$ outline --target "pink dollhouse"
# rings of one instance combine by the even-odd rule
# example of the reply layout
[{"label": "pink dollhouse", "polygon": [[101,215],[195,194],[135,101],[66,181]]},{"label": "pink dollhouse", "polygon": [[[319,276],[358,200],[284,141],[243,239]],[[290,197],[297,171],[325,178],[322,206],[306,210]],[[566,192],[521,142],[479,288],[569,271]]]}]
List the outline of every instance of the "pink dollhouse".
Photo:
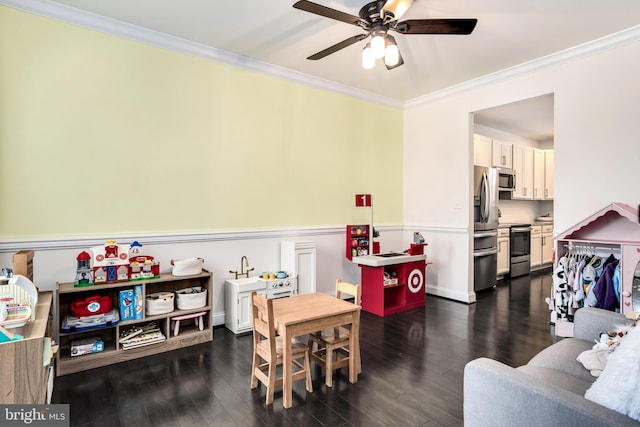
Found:
[{"label": "pink dollhouse", "polygon": [[[558,268],[558,263],[571,257],[590,256],[597,255],[604,258],[616,259],[620,265],[619,270],[619,297],[615,306],[606,309],[614,309],[624,314],[630,311],[640,311],[640,228],[638,210],[634,207],[621,203],[613,203],[576,224],[556,237],[555,246],[554,275]],[[569,298],[569,307],[561,307],[565,298],[559,297],[557,289],[552,289],[550,308],[552,308],[551,320],[556,326],[556,334],[560,336],[573,336],[573,323],[571,323],[571,313],[579,307],[578,301]],[[554,288],[557,282],[554,276]],[[565,316],[566,309],[570,316]]]}]

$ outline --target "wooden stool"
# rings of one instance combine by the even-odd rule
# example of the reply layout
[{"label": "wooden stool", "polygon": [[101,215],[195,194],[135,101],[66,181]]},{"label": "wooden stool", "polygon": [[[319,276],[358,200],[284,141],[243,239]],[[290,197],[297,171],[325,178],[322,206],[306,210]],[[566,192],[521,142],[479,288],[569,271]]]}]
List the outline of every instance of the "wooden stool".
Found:
[{"label": "wooden stool", "polygon": [[174,329],[174,336],[177,336],[179,334],[180,322],[183,320],[194,319],[195,323],[198,327],[201,332],[204,328],[204,315],[208,312],[204,311],[200,312],[188,314],[171,318],[171,321],[175,322],[173,329]]}]

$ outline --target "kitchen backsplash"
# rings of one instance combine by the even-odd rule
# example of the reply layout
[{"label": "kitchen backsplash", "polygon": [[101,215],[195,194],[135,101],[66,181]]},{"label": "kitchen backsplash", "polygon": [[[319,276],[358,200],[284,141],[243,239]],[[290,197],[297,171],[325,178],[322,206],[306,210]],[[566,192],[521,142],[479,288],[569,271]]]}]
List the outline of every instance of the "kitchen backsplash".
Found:
[{"label": "kitchen backsplash", "polygon": [[541,201],[511,200],[499,200],[498,206],[500,210],[501,214],[499,221],[502,223],[516,223],[520,222],[525,223],[533,223],[536,217],[550,213],[553,217],[553,200]]}]

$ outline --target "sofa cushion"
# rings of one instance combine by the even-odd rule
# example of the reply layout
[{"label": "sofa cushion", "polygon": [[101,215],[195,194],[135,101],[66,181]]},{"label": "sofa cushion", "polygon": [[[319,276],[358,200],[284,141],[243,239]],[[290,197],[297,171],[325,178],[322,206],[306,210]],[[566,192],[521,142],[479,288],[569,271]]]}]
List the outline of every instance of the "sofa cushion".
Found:
[{"label": "sofa cushion", "polygon": [[568,391],[575,393],[580,396],[584,396],[585,392],[593,383],[571,375],[549,368],[538,366],[526,365],[515,369],[525,374],[539,379],[562,388]]},{"label": "sofa cushion", "polygon": [[594,343],[573,338],[566,338],[541,351],[529,361],[528,365],[548,368],[565,373],[591,383],[595,381],[596,378],[592,376],[589,370],[585,369],[583,365],[576,360],[579,354],[586,350],[591,349]]}]

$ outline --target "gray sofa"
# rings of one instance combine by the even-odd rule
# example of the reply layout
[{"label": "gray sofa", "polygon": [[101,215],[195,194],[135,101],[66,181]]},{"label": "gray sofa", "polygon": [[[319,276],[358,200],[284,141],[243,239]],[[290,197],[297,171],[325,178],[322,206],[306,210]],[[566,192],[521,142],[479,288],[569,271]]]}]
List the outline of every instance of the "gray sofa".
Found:
[{"label": "gray sofa", "polygon": [[596,379],[576,358],[581,352],[592,348],[599,333],[615,329],[615,325],[630,323],[622,315],[595,308],[583,308],[576,311],[573,338],[565,338],[545,349],[532,358],[527,365],[515,368],[488,358],[475,359],[467,364],[464,371],[464,424],[469,427],[478,426],[545,426],[555,425],[576,426],[636,426],[640,424],[628,417],[584,398],[585,392]]}]

